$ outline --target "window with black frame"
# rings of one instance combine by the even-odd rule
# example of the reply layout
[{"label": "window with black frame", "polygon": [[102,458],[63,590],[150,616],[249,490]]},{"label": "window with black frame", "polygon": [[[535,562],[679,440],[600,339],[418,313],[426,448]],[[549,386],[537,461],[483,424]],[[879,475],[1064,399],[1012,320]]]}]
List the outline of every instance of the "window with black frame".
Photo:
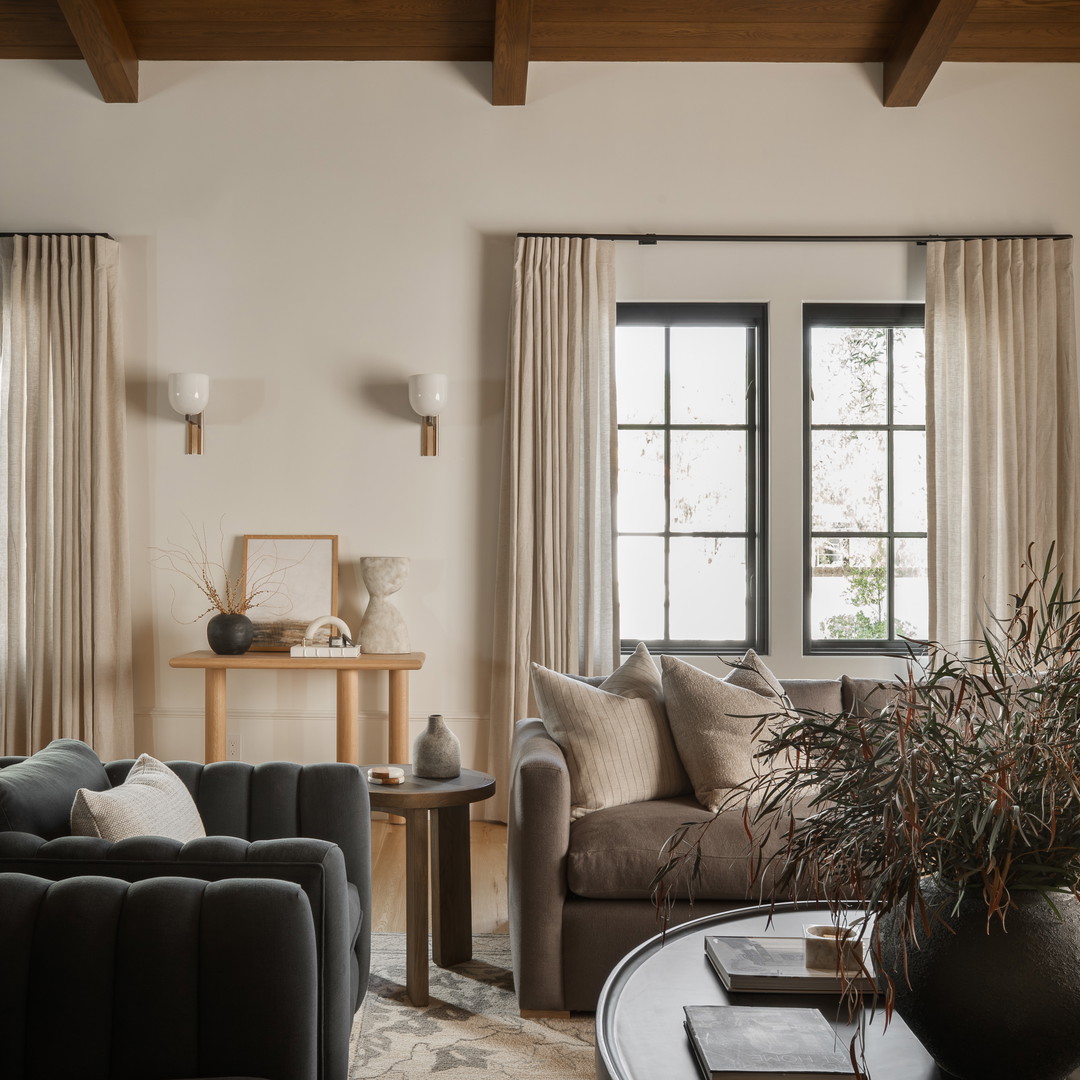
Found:
[{"label": "window with black frame", "polygon": [[643,640],[652,648],[687,653],[767,648],[766,613],[765,507],[766,305],[723,303],[619,303],[617,316],[616,357],[618,415],[618,584],[620,603],[620,635],[626,649]]},{"label": "window with black frame", "polygon": [[904,648],[904,638],[924,639],[928,630],[924,316],[922,304],[804,304],[805,435],[805,603],[805,647],[807,652],[891,652]]}]

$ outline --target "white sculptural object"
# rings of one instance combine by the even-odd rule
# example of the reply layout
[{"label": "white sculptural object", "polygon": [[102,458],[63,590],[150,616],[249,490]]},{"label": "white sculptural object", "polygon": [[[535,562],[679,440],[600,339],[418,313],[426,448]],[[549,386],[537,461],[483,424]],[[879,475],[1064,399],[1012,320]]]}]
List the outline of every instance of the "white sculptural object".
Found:
[{"label": "white sculptural object", "polygon": [[400,589],[409,573],[409,559],[402,557],[365,557],[360,560],[361,575],[370,598],[359,628],[359,641],[362,653],[402,653],[412,651],[404,618],[388,598]]}]

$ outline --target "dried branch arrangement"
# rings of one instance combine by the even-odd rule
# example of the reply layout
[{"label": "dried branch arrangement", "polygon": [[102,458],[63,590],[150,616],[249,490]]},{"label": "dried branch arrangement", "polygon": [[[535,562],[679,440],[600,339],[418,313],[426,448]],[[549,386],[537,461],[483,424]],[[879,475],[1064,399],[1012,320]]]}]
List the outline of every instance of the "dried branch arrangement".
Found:
[{"label": "dried branch arrangement", "polygon": [[189,522],[191,546],[174,545],[166,548],[155,548],[154,565],[178,574],[193,584],[209,602],[209,606],[191,621],[195,621],[212,612],[243,614],[256,605],[266,606],[267,601],[280,594],[285,572],[296,562],[283,563],[267,559],[268,568],[264,572],[231,574],[225,562],[223,529],[219,526],[218,556],[211,556],[205,527],[198,529]]}]

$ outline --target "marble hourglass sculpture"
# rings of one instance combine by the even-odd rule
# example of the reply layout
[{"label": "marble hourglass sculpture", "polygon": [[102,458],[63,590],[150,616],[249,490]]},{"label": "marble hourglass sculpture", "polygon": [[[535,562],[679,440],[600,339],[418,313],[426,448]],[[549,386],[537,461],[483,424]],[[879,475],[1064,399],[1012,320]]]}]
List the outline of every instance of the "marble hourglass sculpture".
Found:
[{"label": "marble hourglass sculpture", "polygon": [[365,557],[360,560],[361,575],[370,598],[359,628],[359,641],[362,653],[402,653],[411,651],[408,632],[403,616],[388,598],[400,589],[408,575],[410,562],[406,557]]}]

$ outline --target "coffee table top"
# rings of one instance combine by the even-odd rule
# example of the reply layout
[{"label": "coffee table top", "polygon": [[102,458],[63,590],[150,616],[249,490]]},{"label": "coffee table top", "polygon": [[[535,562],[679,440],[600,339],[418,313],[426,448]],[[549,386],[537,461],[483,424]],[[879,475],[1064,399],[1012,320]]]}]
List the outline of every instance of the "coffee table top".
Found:
[{"label": "coffee table top", "polygon": [[[855,1030],[838,995],[810,994],[755,994],[726,992],[704,953],[705,934],[802,936],[803,924],[829,922],[829,913],[825,907],[778,905],[770,927],[766,907],[745,908],[696,920],[671,929],[663,946],[658,935],[631,952],[614,968],[603,989],[596,1010],[597,1080],[702,1080],[683,1028],[683,1004],[727,1004],[819,1008],[839,1033],[839,1047],[845,1050]],[[942,1076],[933,1061],[895,1013],[884,1032],[883,1009],[879,1008],[867,1027],[867,1063],[873,1080],[938,1080]]]},{"label": "coffee table top", "polygon": [[[398,785],[387,785],[367,780],[371,807],[382,809],[437,809],[442,807],[459,806],[487,799],[494,794],[496,781],[492,776],[474,770],[462,769],[457,777],[442,779],[421,778],[414,775],[410,764],[397,765],[405,771],[405,780]],[[371,765],[361,765],[360,769],[365,777]]]}]

